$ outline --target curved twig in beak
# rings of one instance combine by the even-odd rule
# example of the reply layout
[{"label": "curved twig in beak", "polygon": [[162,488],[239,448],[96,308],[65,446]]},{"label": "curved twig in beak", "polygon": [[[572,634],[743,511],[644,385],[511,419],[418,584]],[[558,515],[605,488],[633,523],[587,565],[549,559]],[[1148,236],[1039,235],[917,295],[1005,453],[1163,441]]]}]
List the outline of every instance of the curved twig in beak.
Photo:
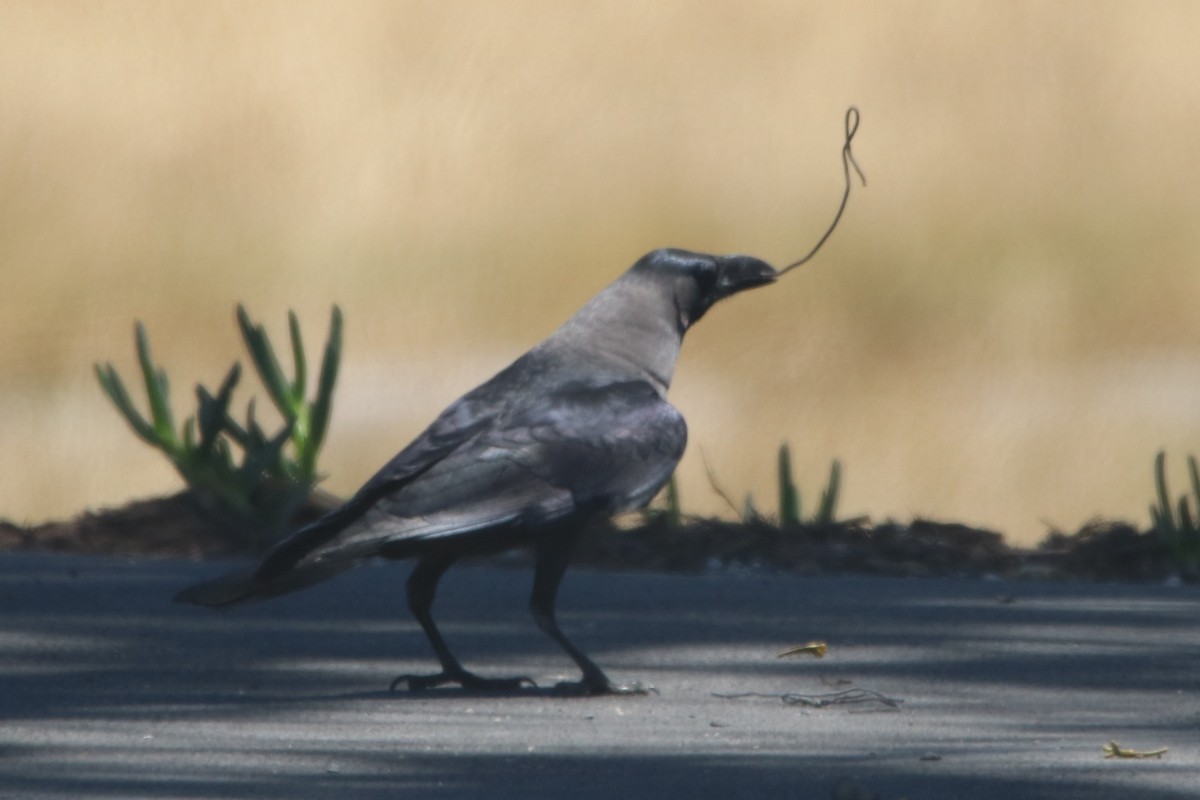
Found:
[{"label": "curved twig in beak", "polygon": [[831,224],[812,249],[804,256],[778,271],[776,277],[780,277],[789,271],[804,264],[813,258],[833,232],[839,222],[848,202],[852,184],[850,170],[852,166],[863,186],[867,183],[863,172],[855,160],[851,146],[859,125],[860,115],[856,107],[852,106],[847,109],[845,120],[845,138],[842,150],[842,157],[845,180],[845,188],[839,207]]}]

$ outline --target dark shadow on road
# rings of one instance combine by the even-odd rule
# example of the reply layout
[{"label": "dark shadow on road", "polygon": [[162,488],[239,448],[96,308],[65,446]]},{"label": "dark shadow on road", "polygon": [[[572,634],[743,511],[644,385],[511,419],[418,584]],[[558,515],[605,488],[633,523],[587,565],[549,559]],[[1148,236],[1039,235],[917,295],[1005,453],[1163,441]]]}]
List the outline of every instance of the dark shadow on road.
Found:
[{"label": "dark shadow on road", "polygon": [[[465,568],[448,574],[436,610],[449,639],[468,665],[487,675],[531,674],[546,687],[505,697],[453,690],[415,693],[385,691],[395,674],[435,667],[420,630],[403,609],[404,565],[368,567],[302,594],[221,614],[168,602],[176,589],[221,570],[219,565],[40,556],[0,556],[0,716],[13,734],[0,736],[0,797],[297,797],[386,797],[405,791],[420,797],[829,797],[836,781],[849,775],[883,798],[1086,798],[1132,796],[1145,800],[1177,800],[1200,772],[1184,753],[1164,762],[1104,762],[1096,749],[1118,730],[1147,744],[1200,732],[1200,712],[1191,703],[1200,688],[1200,592],[1193,588],[759,575],[673,576],[570,572],[560,600],[560,623],[618,680],[642,679],[664,695],[621,700],[650,717],[704,679],[729,692],[827,692],[838,679],[904,700],[898,721],[858,722],[857,752],[786,750],[788,743],[765,735],[764,753],[730,751],[701,738],[673,744],[671,729],[657,730],[645,748],[606,741],[592,752],[577,752],[588,726],[564,729],[561,753],[525,752],[521,730],[558,730],[554,719],[527,719],[487,741],[498,753],[458,752],[431,733],[432,751],[417,746],[421,731],[405,727],[403,744],[387,734],[389,724],[435,725],[481,704],[518,715],[554,696],[553,681],[575,677],[571,665],[535,628],[525,608],[530,577],[524,570]],[[995,719],[964,744],[975,761],[961,771],[950,748],[921,761],[925,719],[959,717],[974,707],[982,721],[1012,697],[1045,697],[1048,708],[1074,695],[1103,699],[1103,709],[1070,708],[1070,718]],[[1021,758],[1059,734],[1070,741],[1087,736],[1089,767],[981,775],[977,765]],[[780,714],[770,700],[714,700],[706,690],[707,714]],[[174,724],[212,733],[199,749],[149,732],[144,743],[124,740],[135,730],[175,732]],[[830,643],[826,660],[774,658],[782,648],[816,638]],[[819,738],[823,717],[789,708],[775,723]],[[337,748],[306,738],[314,716],[333,719]],[[378,737],[361,739],[346,733],[372,714],[389,714]],[[564,701],[574,718],[611,709],[611,699]],[[261,741],[222,742],[231,725],[263,730]],[[1139,713],[1147,697],[1179,697],[1167,714]],[[66,739],[39,745],[46,730],[71,730]]]},{"label": "dark shadow on road", "polygon": [[[1125,782],[1116,766],[1104,774],[1059,776],[1051,785],[1041,778],[1003,779],[957,774],[947,762],[924,762],[914,755],[908,764],[873,764],[867,758],[786,756],[737,757],[696,754],[638,756],[600,753],[585,756],[543,755],[424,755],[375,753],[353,754],[313,749],[298,757],[291,751],[265,751],[259,755],[272,766],[270,772],[230,770],[215,777],[210,770],[167,763],[149,773],[132,774],[117,764],[96,763],[66,776],[42,778],[8,774],[0,796],[25,797],[56,796],[106,798],[253,798],[257,800],[294,800],[301,785],[307,797],[344,797],[367,800],[402,797],[437,798],[485,797],[491,800],[527,800],[532,797],[608,800],[615,798],[831,798],[838,784],[853,784],[872,794],[844,795],[853,798],[945,800],[979,797],[1016,798],[1023,800],[1088,800],[1119,795]],[[1130,796],[1143,800],[1183,800],[1196,797],[1194,791],[1138,787]]]}]

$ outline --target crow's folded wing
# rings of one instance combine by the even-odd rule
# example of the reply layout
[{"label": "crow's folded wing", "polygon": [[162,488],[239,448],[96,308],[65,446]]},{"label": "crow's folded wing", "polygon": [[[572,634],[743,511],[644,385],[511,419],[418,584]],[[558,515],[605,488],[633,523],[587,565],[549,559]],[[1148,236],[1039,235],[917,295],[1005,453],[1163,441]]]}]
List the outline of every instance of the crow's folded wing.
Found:
[{"label": "crow's folded wing", "polygon": [[456,407],[473,401],[471,394],[450,408],[431,428],[370,480],[348,503],[279,544],[259,569],[259,578],[271,579],[298,563],[362,558],[387,550],[404,550],[419,543],[481,533],[487,529],[548,524],[585,509],[611,513],[637,508],[649,501],[670,476],[684,450],[687,429],[681,415],[646,382],[632,381],[600,385],[570,384],[491,415]]},{"label": "crow's folded wing", "polygon": [[494,424],[497,416],[496,409],[478,401],[468,394],[451,405],[419,436],[385,465],[345,503],[298,530],[271,549],[255,572],[256,579],[271,580],[293,568],[298,561],[334,540],[340,533],[359,522],[380,499],[414,481],[455,451],[467,447],[472,440]]}]

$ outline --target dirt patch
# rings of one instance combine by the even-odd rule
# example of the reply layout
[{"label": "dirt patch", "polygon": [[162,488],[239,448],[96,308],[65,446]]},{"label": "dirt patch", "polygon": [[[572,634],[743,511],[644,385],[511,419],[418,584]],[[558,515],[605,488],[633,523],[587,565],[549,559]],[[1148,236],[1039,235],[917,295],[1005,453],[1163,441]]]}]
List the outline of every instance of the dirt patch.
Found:
[{"label": "dirt patch", "polygon": [[[853,521],[824,526],[777,527],[766,522],[744,524],[693,518],[673,526],[661,518],[630,527],[599,525],[584,536],[574,559],[576,564],[605,569],[699,572],[713,569],[746,568],[795,572],[800,574],[855,573],[884,575],[1033,577],[1132,581],[1197,580],[1195,573],[1180,573],[1157,536],[1123,522],[1094,521],[1072,534],[1053,532],[1035,549],[1009,547],[1000,533],[955,523],[916,519],[910,523]],[[251,534],[219,519],[188,491],[166,497],[134,502],[120,508],[86,512],[72,520],[25,527],[0,519],[0,550],[35,550],[142,557],[210,558],[248,556],[261,549]],[[321,514],[323,506],[305,508],[302,521]],[[507,563],[527,561],[528,555],[500,556]]]},{"label": "dirt patch", "polygon": [[859,522],[780,528],[766,523],[742,524],[697,519],[677,528],[657,523],[626,530],[610,530],[589,534],[582,543],[575,561],[601,567],[691,572],[717,568],[747,568],[813,574],[853,573],[895,576],[982,576],[1159,582],[1174,578],[1196,581],[1195,573],[1181,574],[1157,536],[1120,521],[1093,521],[1074,534],[1052,533],[1035,549],[1009,547],[1000,533],[959,524],[919,519],[906,524],[890,521],[878,524]]},{"label": "dirt patch", "polygon": [[[132,502],[119,508],[88,511],[68,521],[52,522],[31,526],[21,526],[0,518],[0,550],[31,550],[143,557],[177,557],[199,559],[249,555],[264,548],[258,542],[264,538],[221,515],[191,492],[185,491],[173,495]],[[301,510],[300,523],[317,518],[326,508],[313,505]]]}]

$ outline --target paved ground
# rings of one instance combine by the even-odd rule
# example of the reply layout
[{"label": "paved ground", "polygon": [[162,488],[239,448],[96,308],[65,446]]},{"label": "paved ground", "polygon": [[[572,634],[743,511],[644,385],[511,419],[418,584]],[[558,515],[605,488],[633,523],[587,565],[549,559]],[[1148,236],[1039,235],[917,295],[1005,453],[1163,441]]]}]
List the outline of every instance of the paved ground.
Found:
[{"label": "paved ground", "polygon": [[[662,692],[647,697],[560,698],[541,691],[500,698],[441,691],[418,696],[383,691],[394,674],[434,666],[420,632],[400,607],[405,565],[368,567],[305,593],[226,613],[172,605],[168,597],[187,583],[216,573],[224,565],[5,554],[0,564],[0,798],[537,798],[715,798],[746,797],[1012,800],[1018,798],[1161,800],[1200,797],[1200,591],[1194,588],[741,575],[679,576],[569,572],[560,601],[560,622],[618,680],[641,679]],[[564,657],[534,629],[524,609],[529,577],[523,570],[461,568],[447,576],[437,610],[465,661],[488,674],[529,674],[545,685],[572,674]],[[848,688],[870,690],[899,702],[895,708],[878,701],[813,708],[782,703],[778,694],[819,695]],[[1171,748],[1161,760],[1104,759],[1101,747],[1113,739],[1134,749]],[[779,649],[813,639],[829,642],[827,658],[776,659]],[[776,696],[723,699],[714,694],[744,691]]]}]

